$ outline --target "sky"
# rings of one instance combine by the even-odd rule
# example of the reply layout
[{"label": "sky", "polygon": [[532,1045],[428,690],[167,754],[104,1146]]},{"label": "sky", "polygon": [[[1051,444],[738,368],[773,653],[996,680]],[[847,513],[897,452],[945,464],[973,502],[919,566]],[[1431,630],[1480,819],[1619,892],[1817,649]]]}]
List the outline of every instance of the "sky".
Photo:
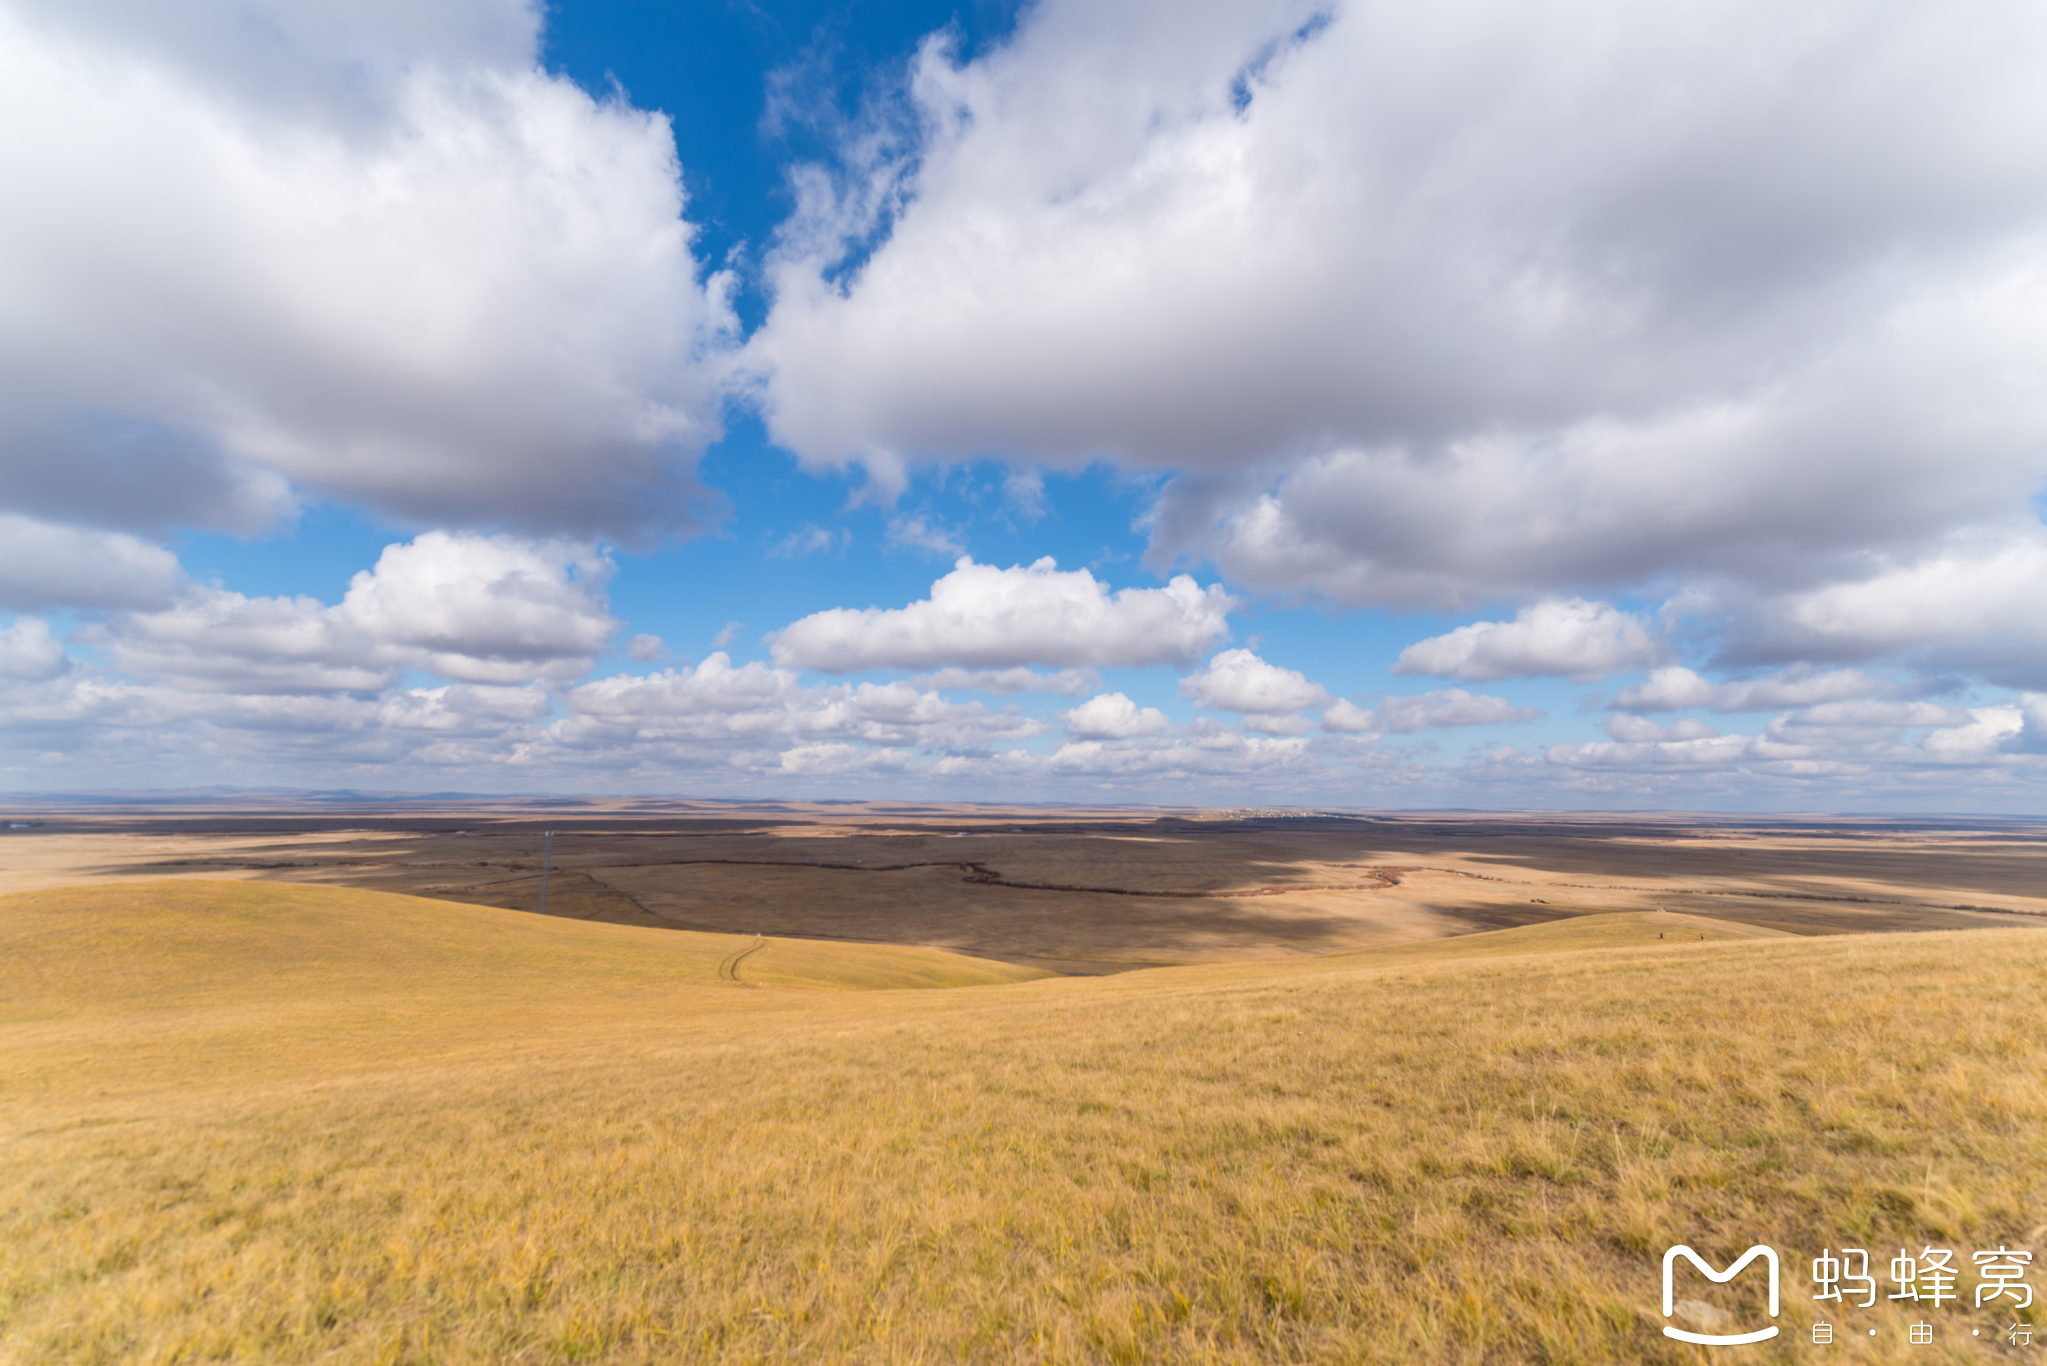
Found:
[{"label": "sky", "polygon": [[2047,10],[2026,0],[1748,2],[1137,0],[808,0],[188,0],[0,0],[0,791],[280,787],[377,791],[1292,806],[2027,813],[2047,811],[2047,42]]}]

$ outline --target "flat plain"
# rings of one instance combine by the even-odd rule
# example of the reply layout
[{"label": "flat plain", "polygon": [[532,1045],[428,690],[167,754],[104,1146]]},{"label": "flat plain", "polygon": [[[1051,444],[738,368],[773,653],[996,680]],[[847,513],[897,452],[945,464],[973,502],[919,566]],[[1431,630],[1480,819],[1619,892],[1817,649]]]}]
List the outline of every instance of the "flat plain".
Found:
[{"label": "flat plain", "polygon": [[1282,813],[778,803],[422,801],[401,807],[281,799],[260,811],[232,803],[18,808],[0,831],[0,892],[128,878],[240,879],[350,886],[529,911],[540,909],[545,830],[554,830],[547,905],[553,915],[623,924],[931,947],[1073,974],[1339,952],[1614,911],[1673,910],[1806,935],[2047,925],[2047,822],[1500,814]]},{"label": "flat plain", "polygon": [[[1754,1241],[1785,1250],[1784,1337],[1745,1351],[1755,1360],[1809,1360],[1812,1323],[1836,1322],[1838,1361],[2032,1360],[2005,1332],[2035,1311],[1974,1308],[1970,1249],[2047,1249],[2047,949],[2037,825],[1942,823],[865,808],[524,809],[450,803],[430,812],[20,811],[0,850],[0,1361],[330,1361],[1707,1361],[1661,1334],[1659,1253],[1684,1240],[1722,1262]],[[1805,1266],[1823,1247],[1958,1247],[1963,1299],[1932,1314],[1815,1303]],[[1754,1288],[1692,1284],[1688,1326],[1757,1316]],[[536,915],[542,835],[555,829],[547,917]],[[1933,1345],[1906,1344],[1916,1318],[1938,1326]]]}]

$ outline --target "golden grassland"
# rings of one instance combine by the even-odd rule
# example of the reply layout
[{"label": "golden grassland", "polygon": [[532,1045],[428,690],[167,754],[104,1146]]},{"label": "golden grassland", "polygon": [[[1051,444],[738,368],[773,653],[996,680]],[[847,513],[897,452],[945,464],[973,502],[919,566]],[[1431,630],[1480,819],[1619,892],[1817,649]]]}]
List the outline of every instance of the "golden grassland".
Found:
[{"label": "golden grassland", "polygon": [[[1749,1361],[1808,1360],[1806,1263],[1824,1246],[2033,1247],[2047,1234],[2047,937],[2021,929],[1795,938],[1695,917],[1621,913],[1348,955],[1062,979],[927,950],[637,929],[335,888],[181,880],[0,897],[0,1360],[11,1362],[1268,1361],[1707,1361],[1661,1335],[1659,1255],[1684,1240],[1720,1262],[1758,1240],[1786,1253],[1785,1339],[1744,1350]],[[2014,1316],[1970,1309],[1940,1309],[1935,1345],[1906,1348],[1898,1309],[1848,1310],[1831,1361],[1974,1361],[2031,1355],[1968,1335]]]}]

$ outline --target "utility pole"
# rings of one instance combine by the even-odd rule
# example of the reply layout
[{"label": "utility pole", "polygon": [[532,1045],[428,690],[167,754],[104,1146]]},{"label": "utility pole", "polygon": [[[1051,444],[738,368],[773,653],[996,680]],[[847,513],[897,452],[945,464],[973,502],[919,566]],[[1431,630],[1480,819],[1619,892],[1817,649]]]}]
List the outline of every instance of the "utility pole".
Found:
[{"label": "utility pole", "polygon": [[540,913],[546,914],[551,851],[552,831],[545,831],[543,862],[543,873],[540,897]]}]

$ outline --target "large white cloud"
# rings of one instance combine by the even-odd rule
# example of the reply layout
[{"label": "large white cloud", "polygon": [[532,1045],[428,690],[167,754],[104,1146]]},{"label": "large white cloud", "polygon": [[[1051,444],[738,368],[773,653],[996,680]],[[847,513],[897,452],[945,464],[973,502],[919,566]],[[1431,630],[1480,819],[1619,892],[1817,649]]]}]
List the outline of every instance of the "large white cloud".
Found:
[{"label": "large white cloud", "polygon": [[569,542],[429,532],[409,544],[388,546],[373,570],[356,574],[339,610],[354,627],[378,641],[423,652],[427,667],[445,677],[475,681],[508,681],[508,677],[562,677],[582,674],[621,624],[607,610],[605,589],[615,567],[589,546]]},{"label": "large white cloud", "polygon": [[1339,698],[1325,709],[1321,721],[1322,729],[1333,734],[1365,734],[1374,731],[1378,724],[1378,717],[1373,709],[1361,707],[1348,699]]},{"label": "large white cloud", "polygon": [[1981,279],[1928,283],[1940,298],[1913,301],[1817,358],[1755,380],[1756,392],[1718,394],[1641,415],[1590,410],[1560,427],[1455,434],[1434,447],[1346,444],[1289,460],[1266,486],[1213,477],[1186,479],[1169,488],[1154,515],[1154,560],[1195,553],[1213,560],[1232,580],[1274,592],[1310,591],[1342,603],[1457,609],[1478,600],[1615,584],[1645,584],[1667,573],[1791,591],[1861,578],[1886,566],[1944,552],[1950,539],[1995,540],[2043,481],[2030,452],[2047,438],[2047,403],[1999,359],[2047,343],[2047,274],[2002,260]]},{"label": "large white cloud", "polygon": [[393,683],[402,665],[397,652],[358,631],[340,612],[309,597],[253,597],[209,586],[196,586],[170,607],[153,612],[127,614],[85,634],[90,641],[104,641],[115,666],[138,680],[186,690],[268,694],[376,691]]},{"label": "large white cloud", "polygon": [[[1902,0],[1820,0],[1786,16],[1760,0],[1697,0],[1653,7],[1462,0],[1427,7],[1355,0],[1312,26],[1308,6],[1045,0],[1008,45],[965,64],[927,48],[911,91],[922,134],[904,156],[798,179],[804,206],[777,265],[778,304],[747,355],[763,378],[772,431],[816,465],[868,461],[884,484],[908,463],[1001,453],[1037,465],[1107,459],[1177,473],[1152,516],[1154,564],[1207,556],[1236,584],[1351,603],[1440,608],[1638,587],[1672,573],[1794,593],[1862,582],[2008,524],[2041,487],[2047,393],[2024,358],[2047,352],[2047,12],[2022,0],[1970,0],[1934,11]],[[1853,635],[1910,650],[1924,638],[1871,624]],[[893,224],[862,262],[883,209]]]},{"label": "large white cloud", "polygon": [[803,618],[770,637],[775,662],[788,667],[847,672],[880,667],[924,669],[946,666],[999,669],[1035,665],[1076,667],[1139,666],[1187,661],[1225,634],[1232,598],[1217,585],[1204,589],[1187,575],[1175,576],[1164,588],[1126,588],[1112,592],[1087,570],[1060,571],[1052,557],[1005,569],[960,558],[953,571],[933,583],[931,597],[903,608],[831,609]]},{"label": "large white cloud", "polygon": [[1655,669],[1646,680],[1623,689],[1611,705],[1619,711],[1649,712],[1704,708],[1720,712],[1767,711],[1897,694],[1901,688],[1858,669],[1822,670],[1803,666],[1762,678],[1716,683],[1681,665]]},{"label": "large white cloud", "polygon": [[422,64],[464,62],[509,69],[532,59],[543,15],[533,0],[293,0],[288,4],[253,4],[248,0],[183,0],[171,7],[148,0],[64,0],[59,4],[18,2],[16,8],[32,26],[59,26],[109,51],[170,62],[258,107],[334,120],[375,117],[378,99],[410,69]]},{"label": "large white cloud", "polygon": [[1480,725],[1524,723],[1542,719],[1546,714],[1539,708],[1515,704],[1504,698],[1454,688],[1408,696],[1388,696],[1381,699],[1375,710],[1378,723],[1390,732],[1401,734],[1413,733],[1422,729]]},{"label": "large white cloud", "polygon": [[1404,648],[1393,667],[1394,673],[1431,675],[1469,680],[1492,680],[1531,676],[1563,675],[1583,682],[1659,664],[1671,656],[1670,646],[1639,619],[1603,602],[1568,599],[1541,602],[1523,609],[1512,622],[1477,622]]},{"label": "large white cloud", "polygon": [[698,281],[670,133],[664,118],[591,98],[533,67],[537,12],[526,3],[283,7],[260,15],[223,2],[172,12],[139,4],[0,5],[0,124],[23,134],[0,139],[0,289],[10,302],[0,313],[0,458],[14,510],[50,520],[151,534],[176,524],[247,531],[289,515],[296,485],[418,523],[513,526],[585,536],[652,537],[689,529],[703,507],[693,461],[717,428],[715,356],[728,315],[718,289]]},{"label": "large white cloud", "polygon": [[2037,755],[2047,755],[2047,693],[2024,693],[2019,700],[2020,733],[2006,739],[2005,745],[2012,750]]},{"label": "large white cloud", "polygon": [[108,645],[114,663],[134,678],[202,691],[268,694],[376,691],[391,685],[403,668],[417,668],[460,682],[511,684],[584,675],[620,624],[608,611],[604,589],[614,567],[587,545],[434,531],[384,551],[374,569],[356,574],[341,603],[330,608],[311,598],[248,597],[225,589],[195,585],[169,608],[121,615],[91,634]]},{"label": "large white cloud", "polygon": [[1079,706],[1058,713],[1070,736],[1082,740],[1121,739],[1164,734],[1171,729],[1171,723],[1162,711],[1149,707],[1140,707],[1125,694],[1113,692],[1097,695]]},{"label": "large white cloud", "polygon": [[57,640],[45,621],[35,618],[23,618],[0,630],[0,678],[40,682],[57,677],[70,666],[62,644]]},{"label": "large white cloud", "polygon": [[1251,650],[1239,648],[1220,652],[1201,670],[1182,680],[1180,692],[1198,707],[1257,715],[1274,716],[1328,704],[1332,699],[1327,690],[1298,671],[1271,664]]},{"label": "large white cloud", "polygon": [[165,604],[186,580],[173,554],[126,533],[87,529],[0,511],[0,609],[29,610],[59,606],[86,609],[149,607]]},{"label": "large white cloud", "polygon": [[1722,657],[1734,664],[1772,664],[1799,659],[1853,664],[1896,657],[1926,669],[1965,671],[2011,687],[2047,688],[2047,570],[2047,534],[2035,523],[1997,536],[1954,538],[1922,555],[1882,562],[1855,580],[1795,591],[1761,595],[1724,584],[1703,585],[1673,601],[1672,611],[1692,611],[1720,623]]}]

